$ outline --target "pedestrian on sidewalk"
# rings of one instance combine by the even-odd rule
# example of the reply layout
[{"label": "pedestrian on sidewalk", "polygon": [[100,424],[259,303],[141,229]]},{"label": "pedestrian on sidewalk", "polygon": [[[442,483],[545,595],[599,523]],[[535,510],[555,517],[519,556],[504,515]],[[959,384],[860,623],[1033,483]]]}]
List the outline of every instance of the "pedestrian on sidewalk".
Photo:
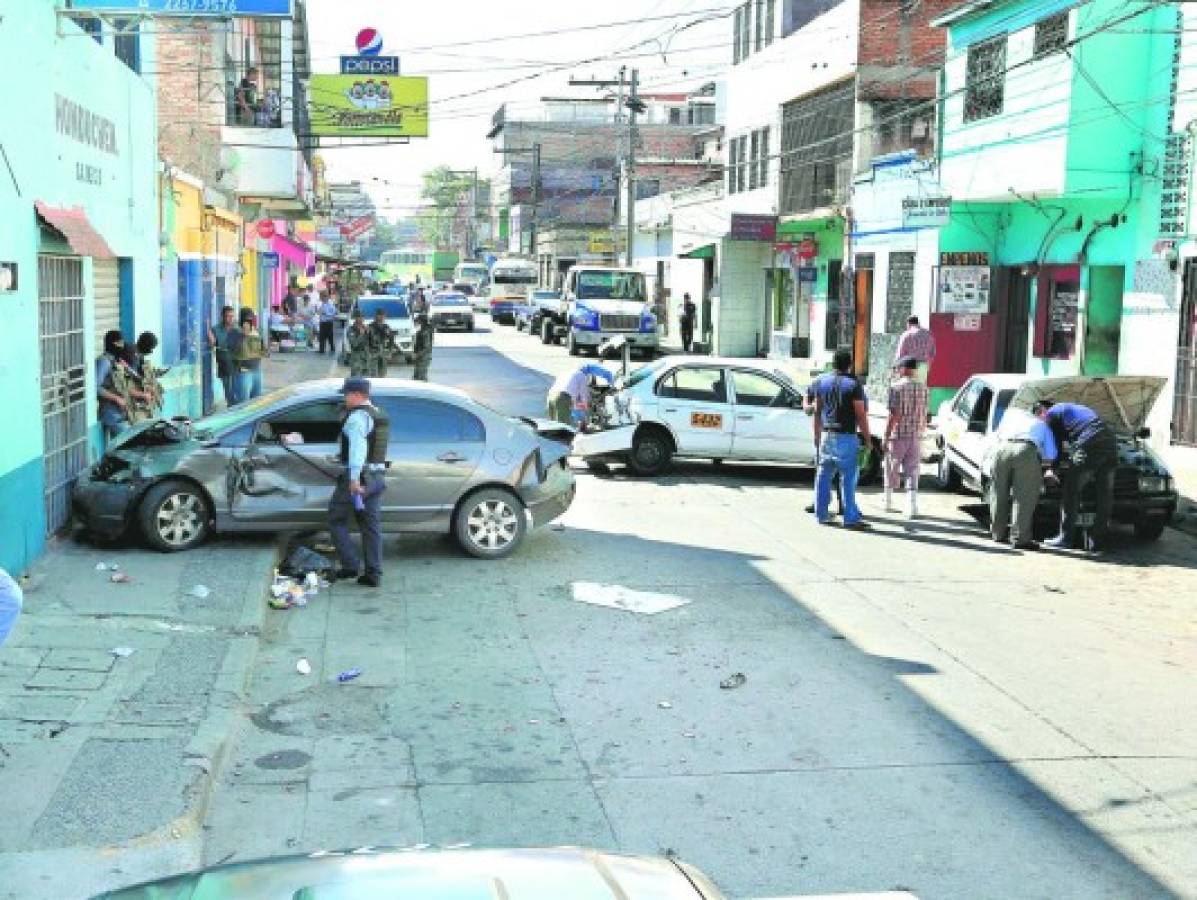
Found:
[{"label": "pedestrian on sidewalk", "polygon": [[4,569],[0,567],[0,647],[2,647],[12,630],[21,612],[23,604],[23,593],[21,587]]},{"label": "pedestrian on sidewalk", "polygon": [[821,524],[830,524],[828,511],[833,476],[837,472],[841,474],[844,508],[844,527],[854,529],[868,528],[856,501],[856,488],[859,475],[859,454],[862,440],[869,447],[871,440],[862,384],[852,375],[852,352],[842,347],[833,356],[833,372],[821,375],[813,384],[815,403],[814,434],[818,457],[815,519]]},{"label": "pedestrian on sidewalk", "polygon": [[1046,423],[1020,409],[1007,409],[997,431],[998,440],[991,449],[992,474],[990,504],[990,533],[994,541],[1002,543],[1010,542],[1017,550],[1036,550],[1040,547],[1033,539],[1034,514],[1040,498],[1046,470],[1055,464],[1058,457],[1058,445],[1052,432]]},{"label": "pedestrian on sidewalk", "polygon": [[334,329],[338,311],[330,296],[325,293],[319,312],[319,353],[323,355],[326,345],[330,354],[335,354],[335,342]]},{"label": "pedestrian on sidewalk", "polygon": [[[836,472],[832,483],[836,498],[838,510],[834,515],[843,516],[844,506],[840,472]],[[806,414],[813,417],[815,413],[815,404],[814,383],[812,382],[807,388],[804,398],[803,408]],[[805,508],[805,512],[814,514],[816,510],[816,504],[812,495],[812,500]],[[816,448],[815,469],[818,470],[818,446],[816,441]],[[829,507],[828,516],[833,515]]]},{"label": "pedestrian on sidewalk", "polygon": [[907,320],[907,328],[899,338],[895,353],[895,363],[907,358],[914,358],[918,364],[915,377],[924,384],[928,382],[929,368],[933,361],[936,353],[936,342],[932,333],[921,326],[918,316],[911,315]]},{"label": "pedestrian on sidewalk", "polygon": [[[342,467],[328,510],[330,531],[340,564],[336,574],[338,579],[356,578],[359,584],[377,588],[381,582],[382,537],[381,524],[381,506],[385,483],[386,454],[389,437],[389,421],[385,413],[370,403],[371,384],[368,379],[351,377],[345,380],[340,391],[344,396],[346,412],[342,419],[339,459]],[[355,520],[361,536],[362,550],[360,556],[349,529],[350,519]],[[359,575],[362,555],[365,562],[365,571]]]},{"label": "pedestrian on sidewalk", "polygon": [[1060,468],[1061,488],[1061,522],[1059,535],[1045,542],[1046,546],[1058,549],[1075,547],[1078,536],[1078,517],[1081,493],[1090,482],[1094,483],[1095,503],[1095,519],[1082,548],[1094,554],[1104,549],[1113,501],[1113,483],[1117,462],[1117,442],[1115,434],[1093,409],[1080,404],[1041,400],[1032,410],[1051,430],[1058,446],[1064,447],[1060,460],[1069,464]]},{"label": "pedestrian on sidewalk", "polygon": [[903,476],[908,480],[906,518],[915,518],[918,514],[917,502],[921,460],[921,444],[927,421],[928,391],[924,383],[917,379],[918,360],[913,356],[901,359],[898,364],[899,378],[889,387],[887,407],[889,411],[884,444],[885,460],[884,509],[894,513],[893,492],[900,489]]},{"label": "pedestrian on sidewalk", "polygon": [[696,305],[691,298],[690,294],[686,291],[683,295],[683,300],[679,310],[679,323],[683,352],[690,353],[692,347],[697,311]]}]

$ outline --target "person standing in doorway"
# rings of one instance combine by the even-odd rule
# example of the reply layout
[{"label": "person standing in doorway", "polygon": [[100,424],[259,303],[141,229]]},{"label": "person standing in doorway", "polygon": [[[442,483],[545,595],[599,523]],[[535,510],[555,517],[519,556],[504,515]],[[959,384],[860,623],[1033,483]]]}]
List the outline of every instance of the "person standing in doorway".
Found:
[{"label": "person standing in doorway", "polygon": [[1074,548],[1078,537],[1078,516],[1082,491],[1091,481],[1094,485],[1095,503],[1094,521],[1083,547],[1087,552],[1096,553],[1104,549],[1113,501],[1113,484],[1117,461],[1117,438],[1112,430],[1090,407],[1074,403],[1054,403],[1048,399],[1035,404],[1034,412],[1051,430],[1058,446],[1062,448],[1061,461],[1069,464],[1060,468],[1061,488],[1061,523],[1059,535],[1043,543],[1054,549]]},{"label": "person standing in doorway", "polygon": [[923,384],[927,383],[929,368],[933,361],[936,353],[936,343],[932,333],[921,326],[918,316],[911,315],[907,320],[907,329],[903,332],[898,341],[895,354],[895,364],[906,358],[914,358],[919,363],[914,376]]},{"label": "person standing in doorway", "polygon": [[232,406],[237,403],[235,370],[228,349],[228,337],[230,332],[237,329],[235,308],[231,306],[222,307],[220,322],[208,329],[209,345],[213,351],[216,362],[217,374],[223,388],[226,406]]},{"label": "person standing in doorway", "polygon": [[820,524],[830,524],[829,508],[833,475],[840,472],[843,497],[843,527],[855,529],[867,528],[856,500],[856,488],[859,475],[859,456],[862,439],[866,446],[872,444],[862,384],[852,375],[852,352],[845,347],[834,352],[832,372],[818,376],[812,387],[815,399],[814,434],[818,459],[816,486],[815,517]]},{"label": "person standing in doorway", "polygon": [[997,431],[998,442],[992,446],[992,477],[990,503],[990,530],[993,540],[1000,543],[1010,542],[1016,550],[1036,550],[1040,547],[1033,538],[1034,514],[1039,501],[1046,472],[1054,465],[1058,457],[1058,445],[1051,430],[1045,422],[1021,409],[1007,409]]},{"label": "person standing in doorway", "polygon": [[[370,403],[371,384],[368,379],[351,377],[344,381],[341,391],[345,398],[346,411],[342,421],[339,458],[342,470],[328,508],[330,531],[340,564],[336,574],[338,579],[356,578],[358,583],[371,587],[380,586],[382,549],[381,510],[389,435],[389,421],[385,413]],[[349,530],[350,519],[355,520],[361,535],[362,551],[360,557]],[[359,575],[363,555],[366,570]]]},{"label": "person standing in doorway", "polygon": [[899,378],[889,387],[887,407],[889,411],[884,444],[885,458],[884,510],[894,513],[893,492],[900,489],[903,476],[907,479],[907,518],[913,518],[918,515],[917,501],[921,459],[921,443],[927,420],[928,390],[916,377],[918,362],[914,357],[906,357],[898,362]]},{"label": "person standing in doorway", "polygon": [[683,296],[683,300],[679,310],[679,317],[680,335],[684,353],[690,353],[692,346],[697,314],[697,308],[690,295],[687,291]]},{"label": "person standing in doorway", "polygon": [[320,307],[319,314],[319,353],[323,354],[327,344],[329,354],[335,353],[335,339],[334,330],[338,311],[330,296],[326,293]]}]

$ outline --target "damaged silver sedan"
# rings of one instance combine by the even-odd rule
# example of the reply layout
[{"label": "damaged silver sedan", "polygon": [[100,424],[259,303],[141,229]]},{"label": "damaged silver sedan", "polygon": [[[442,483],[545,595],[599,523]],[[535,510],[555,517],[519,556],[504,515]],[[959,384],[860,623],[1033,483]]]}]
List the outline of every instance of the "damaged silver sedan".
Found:
[{"label": "damaged silver sedan", "polygon": [[[114,441],[100,461],[80,475],[73,492],[73,514],[89,533],[109,540],[137,528],[151,545],[166,552],[196,547],[214,531],[233,532],[322,529],[337,475],[341,414],[340,380],[329,379],[293,385],[195,422],[159,420],[140,424]],[[481,558],[499,558],[514,551],[529,530],[559,517],[572,503],[576,486],[566,461],[574,430],[556,423],[504,416],[455,389],[396,379],[374,379],[371,399],[389,415],[391,425],[382,516],[386,532],[451,533],[468,553]]]}]

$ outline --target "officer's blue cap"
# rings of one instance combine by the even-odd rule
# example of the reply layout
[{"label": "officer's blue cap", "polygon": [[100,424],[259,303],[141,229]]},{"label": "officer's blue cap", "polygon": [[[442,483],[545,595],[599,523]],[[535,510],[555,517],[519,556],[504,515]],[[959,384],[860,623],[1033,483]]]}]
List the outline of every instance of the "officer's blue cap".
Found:
[{"label": "officer's blue cap", "polygon": [[345,379],[339,393],[343,394],[354,393],[361,393],[369,396],[371,387],[370,382],[367,378],[357,377],[350,377]]}]

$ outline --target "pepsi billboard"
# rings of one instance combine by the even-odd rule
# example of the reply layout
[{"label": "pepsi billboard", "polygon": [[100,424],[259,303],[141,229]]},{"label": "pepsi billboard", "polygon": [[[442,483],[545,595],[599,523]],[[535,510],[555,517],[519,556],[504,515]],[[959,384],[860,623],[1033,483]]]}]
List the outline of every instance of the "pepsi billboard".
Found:
[{"label": "pepsi billboard", "polygon": [[369,26],[360,30],[355,39],[356,50],[360,56],[372,57],[377,56],[381,53],[382,45],[382,34],[376,29]]},{"label": "pepsi billboard", "polygon": [[343,75],[396,75],[400,74],[399,58],[394,56],[342,56],[340,70]]}]

